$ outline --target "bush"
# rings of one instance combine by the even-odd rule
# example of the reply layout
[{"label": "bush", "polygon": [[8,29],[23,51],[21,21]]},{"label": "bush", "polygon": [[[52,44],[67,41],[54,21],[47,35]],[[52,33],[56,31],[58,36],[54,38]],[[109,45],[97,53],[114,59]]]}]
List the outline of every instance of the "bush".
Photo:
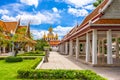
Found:
[{"label": "bush", "polygon": [[20,57],[15,57],[12,56],[5,58],[6,63],[7,62],[11,62],[9,63],[14,62],[22,62],[24,60]]},{"label": "bush", "polygon": [[0,57],[0,60],[3,60],[7,57]]},{"label": "bush", "polygon": [[43,51],[33,51],[29,52],[25,52],[24,54],[18,54],[18,56],[45,56],[45,52]]},{"label": "bush", "polygon": [[32,70],[23,69],[25,70],[19,70],[18,73],[20,78],[35,79],[72,79],[87,80],[108,80],[98,75],[94,72],[90,70],[54,70],[46,69],[36,70],[30,69]]}]

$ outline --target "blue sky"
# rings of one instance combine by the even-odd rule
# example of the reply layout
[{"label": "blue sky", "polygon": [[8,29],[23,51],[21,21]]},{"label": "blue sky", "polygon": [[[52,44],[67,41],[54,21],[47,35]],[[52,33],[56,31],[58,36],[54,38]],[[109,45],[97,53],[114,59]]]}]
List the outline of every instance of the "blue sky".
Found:
[{"label": "blue sky", "polygon": [[77,22],[79,24],[83,21],[84,17],[88,15],[94,8],[92,4],[92,3],[96,1],[97,0],[0,0],[0,19],[6,21],[15,21],[19,19],[21,19],[21,24],[23,25],[27,25],[28,22],[31,21],[31,32],[34,36],[35,39],[40,38],[41,38],[45,31],[47,33],[49,32],[47,31],[50,26],[50,24],[53,28],[54,32],[58,34],[60,39],[75,26],[76,26]]}]

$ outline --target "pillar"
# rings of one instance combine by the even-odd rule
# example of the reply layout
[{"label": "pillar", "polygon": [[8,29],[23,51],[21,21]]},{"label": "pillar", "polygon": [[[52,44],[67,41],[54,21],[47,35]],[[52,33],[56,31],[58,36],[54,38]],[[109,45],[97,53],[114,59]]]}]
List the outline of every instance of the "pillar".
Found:
[{"label": "pillar", "polygon": [[76,59],[80,58],[79,57],[79,38],[76,38],[76,49],[75,47],[76,51]]},{"label": "pillar", "polygon": [[0,54],[1,52],[1,46],[0,48]]},{"label": "pillar", "polygon": [[65,54],[65,43],[63,43],[63,54]]},{"label": "pillar", "polygon": [[81,44],[83,45],[83,49],[82,52],[84,55],[85,51],[85,47],[86,47],[85,43]]},{"label": "pillar", "polygon": [[113,64],[112,53],[112,35],[111,30],[108,30],[107,33],[107,64]]},{"label": "pillar", "polygon": [[105,51],[104,42],[104,38],[102,41],[102,62],[104,65],[104,55]]},{"label": "pillar", "polygon": [[68,42],[66,42],[65,45],[65,54],[68,54]]},{"label": "pillar", "polygon": [[95,28],[92,33],[92,64],[97,64],[97,30]]},{"label": "pillar", "polygon": [[12,51],[14,54],[14,43],[12,43]]},{"label": "pillar", "polygon": [[6,52],[6,48],[4,46],[3,48],[3,53],[5,53]]},{"label": "pillar", "polygon": [[61,53],[64,54],[64,43],[62,43],[61,46]]},{"label": "pillar", "polygon": [[86,62],[89,62],[90,60],[90,36],[88,32],[86,35]]},{"label": "pillar", "polygon": [[103,56],[105,52],[104,41],[105,40],[102,40],[102,54]]},{"label": "pillar", "polygon": [[27,52],[30,52],[30,48],[28,44],[27,48]]},{"label": "pillar", "polygon": [[98,40],[98,55],[100,55],[100,40]]},{"label": "pillar", "polygon": [[60,53],[62,53],[62,44],[60,44]]},{"label": "pillar", "polygon": [[119,45],[118,38],[116,38],[116,58],[119,58]]},{"label": "pillar", "polygon": [[69,49],[70,47],[69,51],[70,49],[69,54],[71,57],[73,54],[73,42],[74,41],[70,40],[70,46]]}]

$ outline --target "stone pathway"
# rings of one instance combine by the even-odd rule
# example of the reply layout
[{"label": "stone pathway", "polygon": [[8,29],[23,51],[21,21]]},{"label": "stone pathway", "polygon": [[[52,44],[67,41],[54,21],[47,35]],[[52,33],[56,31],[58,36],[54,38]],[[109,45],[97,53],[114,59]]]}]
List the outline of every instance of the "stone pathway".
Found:
[{"label": "stone pathway", "polygon": [[45,63],[42,64],[41,68],[44,69],[82,69],[80,67],[76,65],[72,62],[63,56],[59,54],[56,52],[50,52],[49,59],[48,57],[49,62]]},{"label": "stone pathway", "polygon": [[60,53],[55,52],[50,52],[49,59],[48,57],[49,61],[48,63],[43,63],[41,67],[39,68],[46,69],[79,69],[79,70],[83,69],[87,69],[95,71],[96,73],[104,77],[108,78],[108,80],[120,80],[120,67],[92,67],[91,65],[87,65],[80,62],[80,60],[76,60],[75,57],[70,57],[69,55],[67,56],[58,54]]}]

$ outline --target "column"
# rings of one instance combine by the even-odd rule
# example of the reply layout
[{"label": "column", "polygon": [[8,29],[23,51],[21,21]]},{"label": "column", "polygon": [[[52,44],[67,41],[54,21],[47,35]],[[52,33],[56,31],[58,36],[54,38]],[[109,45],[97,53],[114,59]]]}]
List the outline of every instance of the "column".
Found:
[{"label": "column", "polygon": [[81,44],[83,45],[83,49],[82,53],[85,54],[85,47],[86,47],[85,43]]},{"label": "column", "polygon": [[27,52],[31,51],[29,49],[29,44],[27,47]]},{"label": "column", "polygon": [[69,49],[70,47],[69,51],[70,49],[69,54],[71,57],[73,54],[73,42],[74,41],[70,40],[70,46]]},{"label": "column", "polygon": [[98,40],[98,55],[100,55],[100,40]]},{"label": "column", "polygon": [[75,46],[76,52],[76,59],[80,58],[79,57],[79,45],[80,47],[79,42],[79,38],[76,38],[76,48]]},{"label": "column", "polygon": [[89,62],[90,60],[90,36],[88,32],[86,35],[86,62]]},{"label": "column", "polygon": [[111,30],[108,30],[107,33],[107,64],[113,64],[112,53],[112,35]]},{"label": "column", "polygon": [[1,52],[1,46],[0,48],[0,54]]},{"label": "column", "polygon": [[62,47],[63,49],[63,54],[65,54],[65,43],[64,42]]},{"label": "column", "polygon": [[102,41],[102,62],[104,65],[104,55],[105,51],[104,42],[104,38]]},{"label": "column", "polygon": [[64,54],[64,43],[61,44],[62,54]]},{"label": "column", "polygon": [[3,47],[3,53],[7,52],[6,51],[5,47]]},{"label": "column", "polygon": [[60,44],[60,53],[62,53],[62,44]]},{"label": "column", "polygon": [[65,45],[65,54],[68,54],[68,42],[66,42]]},{"label": "column", "polygon": [[116,38],[116,58],[119,58],[119,45],[118,38]]},{"label": "column", "polygon": [[92,33],[92,64],[97,64],[97,30],[95,28]]},{"label": "column", "polygon": [[14,55],[14,43],[12,43],[12,51]]}]

